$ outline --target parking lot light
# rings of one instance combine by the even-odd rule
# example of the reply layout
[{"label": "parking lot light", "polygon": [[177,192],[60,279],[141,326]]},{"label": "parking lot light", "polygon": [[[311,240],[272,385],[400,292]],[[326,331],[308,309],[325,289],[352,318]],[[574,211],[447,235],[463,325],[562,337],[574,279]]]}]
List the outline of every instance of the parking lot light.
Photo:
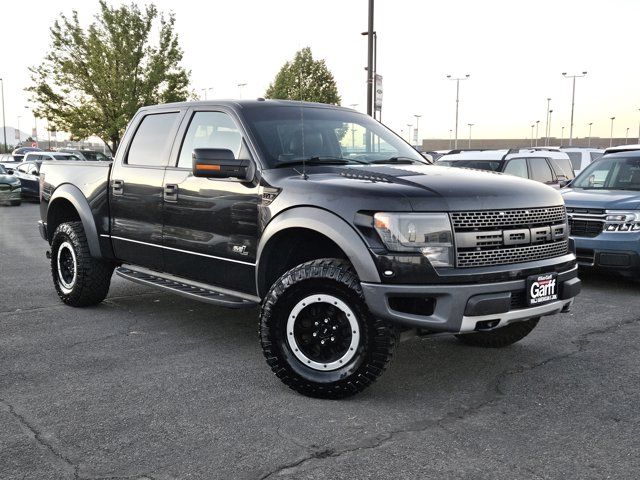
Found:
[{"label": "parking lot light", "polygon": [[587,72],[583,70],[582,74],[573,75],[569,75],[565,72],[562,73],[563,77],[568,78],[572,78],[573,83],[572,90],[571,118],[570,123],[570,131],[569,146],[572,146],[573,131],[574,117],[575,93],[575,82],[576,78],[586,77]]},{"label": "parking lot light", "polygon": [[614,121],[616,117],[612,116],[613,117],[610,117],[611,122],[610,137],[610,145],[608,146],[612,147],[613,145],[613,129]]},{"label": "parking lot light", "polygon": [[454,148],[457,148],[458,140],[458,130],[459,108],[459,89],[460,81],[469,79],[470,74],[465,74],[465,77],[460,77],[454,78],[450,75],[446,75],[447,79],[451,80],[456,81],[456,98],[455,121],[455,131],[454,144]]},{"label": "parking lot light", "polygon": [[545,146],[548,146],[549,144],[550,128],[549,130],[550,120],[550,112],[551,112],[550,108],[550,104],[551,98],[547,98],[547,109],[546,118],[545,139]]},{"label": "parking lot light", "polygon": [[590,147],[591,141],[591,135],[593,122],[592,122],[588,124],[589,126],[588,144],[588,147]]}]

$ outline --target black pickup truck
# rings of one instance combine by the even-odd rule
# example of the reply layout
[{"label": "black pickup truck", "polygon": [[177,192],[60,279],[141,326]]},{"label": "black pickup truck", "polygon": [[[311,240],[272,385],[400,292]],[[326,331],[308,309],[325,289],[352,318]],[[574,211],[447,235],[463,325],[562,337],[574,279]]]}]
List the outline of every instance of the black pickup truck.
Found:
[{"label": "black pickup truck", "polygon": [[569,237],[565,209],[560,193],[539,183],[501,174],[427,165],[424,159],[399,137],[369,116],[344,108],[318,104],[260,99],[249,101],[177,103],[142,108],[131,121],[113,162],[44,162],[40,173],[41,235],[49,244],[53,282],[62,302],[75,307],[97,304],[107,296],[113,271],[121,277],[217,305],[234,308],[260,307],[259,335],[264,354],[273,372],[288,386],[305,395],[339,399],[357,393],[375,381],[387,367],[401,335],[454,333],[466,345],[500,348],[520,340],[532,331],[540,317],[567,311],[580,289],[573,244]]}]

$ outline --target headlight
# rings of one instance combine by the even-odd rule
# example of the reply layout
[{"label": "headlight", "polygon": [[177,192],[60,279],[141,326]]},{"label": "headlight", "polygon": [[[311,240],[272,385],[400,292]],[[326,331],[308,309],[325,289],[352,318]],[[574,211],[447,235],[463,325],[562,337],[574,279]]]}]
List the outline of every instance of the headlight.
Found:
[{"label": "headlight", "polygon": [[604,231],[609,232],[619,232],[640,231],[640,211],[628,211],[606,210],[605,213],[606,213]]},{"label": "headlight", "polygon": [[388,250],[395,252],[406,252],[421,253],[428,258],[432,265],[436,267],[453,267],[453,246],[451,225],[448,215],[443,213],[391,213],[381,212],[374,215],[374,227]]}]

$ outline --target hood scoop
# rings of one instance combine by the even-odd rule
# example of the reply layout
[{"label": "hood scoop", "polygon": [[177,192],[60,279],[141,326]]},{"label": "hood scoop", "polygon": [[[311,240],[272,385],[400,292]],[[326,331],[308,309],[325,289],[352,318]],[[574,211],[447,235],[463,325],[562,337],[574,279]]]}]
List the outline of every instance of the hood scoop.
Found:
[{"label": "hood scoop", "polygon": [[384,174],[375,173],[367,171],[361,171],[353,169],[347,169],[339,173],[340,175],[347,178],[368,181],[374,182],[391,183],[396,179],[391,176]]}]

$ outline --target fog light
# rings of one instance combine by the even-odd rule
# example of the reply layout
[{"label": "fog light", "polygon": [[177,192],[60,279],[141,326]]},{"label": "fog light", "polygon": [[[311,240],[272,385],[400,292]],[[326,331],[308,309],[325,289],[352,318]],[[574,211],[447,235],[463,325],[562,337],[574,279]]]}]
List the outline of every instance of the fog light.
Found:
[{"label": "fog light", "polygon": [[616,231],[617,229],[617,225],[615,224],[607,224],[605,227],[605,231]]}]

